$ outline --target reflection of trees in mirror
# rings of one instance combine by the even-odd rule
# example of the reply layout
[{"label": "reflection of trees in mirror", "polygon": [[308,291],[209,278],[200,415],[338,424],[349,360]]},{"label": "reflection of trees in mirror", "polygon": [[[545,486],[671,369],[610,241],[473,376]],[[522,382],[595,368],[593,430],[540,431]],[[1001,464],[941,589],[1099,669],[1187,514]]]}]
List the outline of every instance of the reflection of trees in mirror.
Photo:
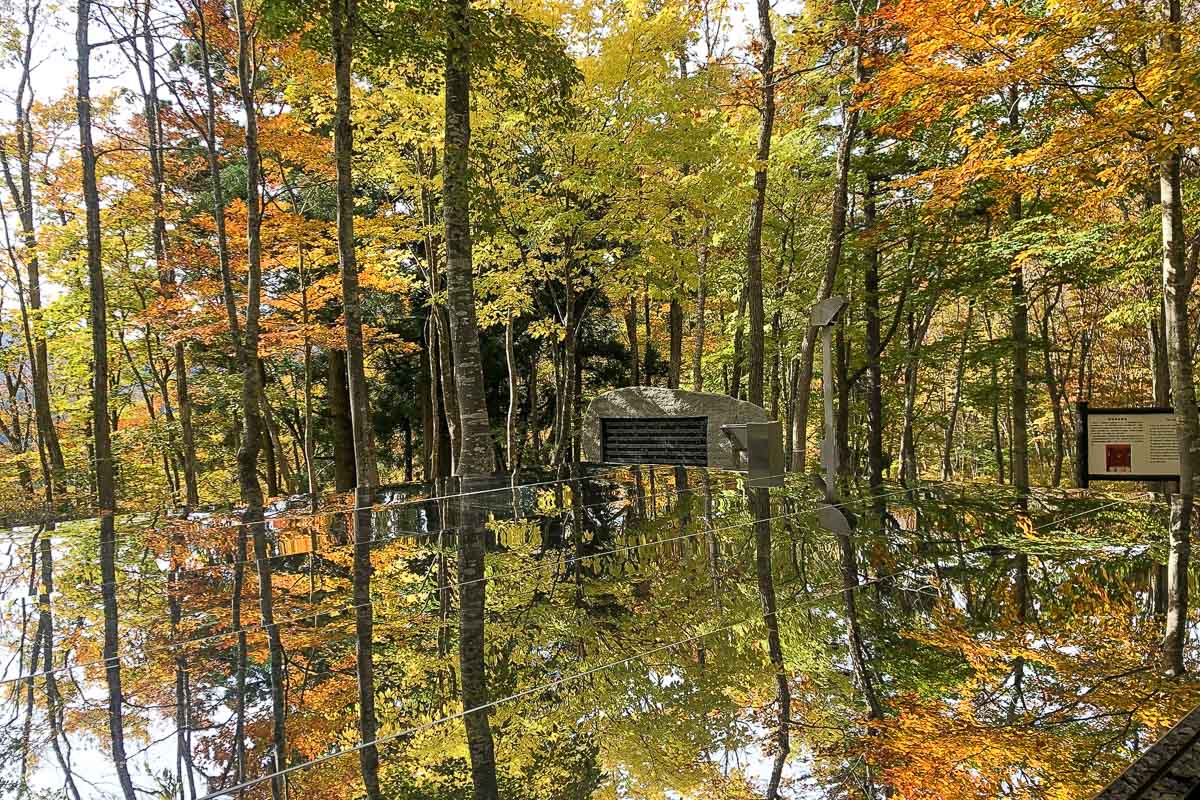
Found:
[{"label": "reflection of trees in mirror", "polygon": [[[794,482],[781,490],[742,490],[734,477],[698,469],[642,468],[605,472],[564,468],[560,476],[484,479],[468,490],[333,498],[321,514],[269,513],[254,532],[221,516],[189,521],[118,516],[114,528],[122,724],[134,789],[189,800],[223,792],[261,799],[276,785],[291,796],[356,797],[375,779],[386,798],[473,798],[485,793],[522,798],[687,797],[993,797],[1016,785],[1027,798],[1087,796],[1200,699],[1200,685],[1163,676],[1157,660],[1167,607],[1161,573],[1166,516],[1154,505],[1035,492],[1021,511],[1009,489],[933,485],[911,491],[886,487],[845,504],[864,521],[852,537],[835,537],[815,527],[816,493]],[[106,742],[106,670],[96,521],[8,532],[2,601],[6,759],[0,781],[18,797],[49,790],[82,800],[119,790]]]}]

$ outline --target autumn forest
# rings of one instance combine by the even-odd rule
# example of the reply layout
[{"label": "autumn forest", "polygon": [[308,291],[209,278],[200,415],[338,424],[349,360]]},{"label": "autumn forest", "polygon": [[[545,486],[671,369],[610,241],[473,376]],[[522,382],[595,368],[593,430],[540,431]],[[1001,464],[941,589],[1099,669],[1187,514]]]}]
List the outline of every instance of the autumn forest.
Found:
[{"label": "autumn forest", "polygon": [[[1188,0],[217,0],[0,0],[0,747],[0,796],[19,798],[344,798],[450,800],[597,798],[1090,798],[1200,699],[1191,545],[1200,432],[1194,376],[1200,309],[1190,298],[1200,262],[1200,4]],[[769,493],[717,469],[588,463],[582,443],[585,411],[596,396],[631,385],[721,394],[759,405],[780,424],[786,475]],[[1076,490],[1078,403],[1175,408],[1180,480]],[[854,532],[824,530],[821,470],[825,390],[832,389],[838,488]],[[833,295],[846,298],[827,363],[809,311]]]}]

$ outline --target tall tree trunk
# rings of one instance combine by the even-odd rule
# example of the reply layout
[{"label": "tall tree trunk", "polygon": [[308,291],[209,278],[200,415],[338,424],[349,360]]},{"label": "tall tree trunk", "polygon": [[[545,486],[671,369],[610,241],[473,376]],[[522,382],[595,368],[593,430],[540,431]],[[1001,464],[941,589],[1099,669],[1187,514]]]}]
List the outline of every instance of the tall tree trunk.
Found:
[{"label": "tall tree trunk", "polygon": [[964,324],[955,374],[955,379],[951,404],[943,444],[941,478],[944,482],[953,478],[953,446],[961,400],[966,363],[966,355],[972,327],[974,312],[974,301],[969,301],[966,320]]},{"label": "tall tree trunk", "polygon": [[[226,225],[223,186],[217,146],[217,132],[216,97],[207,32],[207,20],[199,0],[195,0],[196,5],[202,75],[205,87],[205,117],[202,131],[209,174],[219,271],[221,276],[223,301],[236,360],[244,369],[245,357],[233,285]],[[247,531],[244,523],[238,527],[231,594],[231,627],[236,633],[234,713],[235,725],[234,733],[236,766],[234,780],[239,784],[246,776],[245,724],[247,643],[241,620],[241,598],[247,552]],[[252,458],[248,477],[239,451],[238,466],[239,486],[245,488],[248,484],[246,476],[252,481],[254,493],[259,491]],[[243,438],[240,421],[234,418],[234,438]]]},{"label": "tall tree trunk", "polygon": [[[843,104],[843,119],[834,166],[834,184],[826,264],[815,302],[821,302],[832,295],[844,245],[849,200],[849,174],[853,150],[858,131],[861,113],[855,101]],[[809,406],[811,398],[814,355],[818,329],[806,325],[799,358],[800,364],[793,400],[795,407],[793,422],[791,469],[795,472],[805,472]],[[856,45],[854,55],[857,82],[861,83],[865,75],[861,47]]]},{"label": "tall tree trunk", "polygon": [[865,256],[864,295],[866,318],[867,382],[866,393],[868,424],[868,484],[873,495],[880,493],[883,482],[884,462],[883,442],[884,430],[882,386],[882,336],[880,316],[880,297],[879,252],[874,230],[877,221],[876,184],[874,177],[868,177],[867,189],[864,201],[864,225],[869,239]]},{"label": "tall tree trunk", "polygon": [[762,227],[765,208],[768,176],[768,165],[775,113],[774,63],[776,44],[772,28],[769,0],[757,0],[758,24],[762,59],[759,68],[762,79],[762,103],[760,128],[755,162],[754,191],[747,248],[747,265],[748,271],[746,288],[749,308],[749,402],[762,407],[764,400],[765,349],[764,334],[765,320],[761,258],[762,250]]},{"label": "tall tree trunk", "polygon": [[108,698],[107,714],[112,757],[123,797],[127,800],[135,800],[135,793],[128,767],[124,740],[123,709],[124,701],[119,653],[115,518],[116,508],[115,475],[110,429],[109,380],[107,341],[107,300],[101,254],[101,226],[95,150],[92,135],[90,84],[91,46],[89,42],[90,0],[78,0],[76,42],[77,59],[77,105],[83,197],[86,214],[86,260],[88,273],[92,348],[92,428],[96,501],[100,516],[100,543],[99,553],[104,624],[103,651]]},{"label": "tall tree trunk", "polygon": [[[1169,675],[1182,675],[1186,670],[1184,655],[1187,633],[1188,599],[1188,577],[1192,520],[1194,509],[1194,482],[1200,462],[1200,418],[1197,411],[1188,305],[1197,265],[1189,262],[1185,251],[1184,214],[1181,173],[1182,147],[1176,144],[1157,156],[1161,197],[1163,289],[1166,321],[1166,333],[1171,389],[1178,428],[1180,463],[1179,491],[1171,499],[1167,617],[1163,645],[1163,667]],[[1179,59],[1182,46],[1180,27],[1182,23],[1181,0],[1165,0],[1169,27],[1163,36],[1162,48],[1173,62]]]},{"label": "tall tree trunk", "polygon": [[[153,231],[152,239],[162,295],[166,298],[174,297],[177,292],[175,271],[166,254],[167,231],[163,188],[165,184],[164,145],[162,141],[155,42],[151,21],[151,1],[144,0],[142,13],[145,56],[148,67],[145,98],[145,118],[152,183],[152,200],[154,208]],[[184,476],[186,507],[191,508],[199,504],[196,464],[196,457],[191,402],[188,385],[184,343],[178,340],[173,347],[173,360],[182,447],[177,447],[174,441],[174,416],[164,374],[159,381],[164,404],[164,412],[169,426],[170,448],[177,456],[182,465]],[[156,378],[161,371],[154,369]]]},{"label": "tall tree trunk", "polygon": [[[1011,267],[1011,331],[1013,342],[1012,385],[1011,389],[1012,433],[1012,483],[1019,492],[1027,492],[1030,486],[1028,448],[1028,351],[1029,347],[1028,314],[1029,303],[1024,281],[1023,261],[1015,259]],[[1015,136],[1020,127],[1019,88],[1014,84],[1008,91],[1008,125]],[[1010,201],[1009,216],[1010,223],[1015,224],[1022,218],[1022,196],[1017,192]]]},{"label": "tall tree trunk", "polygon": [[[458,475],[479,476],[495,472],[494,452],[484,390],[473,285],[472,246],[469,212],[470,197],[469,184],[471,34],[468,0],[449,0],[446,6],[445,115],[444,185],[443,192],[449,304],[453,322],[454,376],[457,386],[463,445],[458,463]],[[485,533],[481,525],[474,525],[469,518],[459,534],[459,577],[461,584],[460,661],[465,724],[476,800],[496,800],[498,794],[494,747],[486,705],[489,701],[484,645],[485,582],[481,580],[484,568]]]},{"label": "tall tree trunk", "polygon": [[365,358],[353,222],[354,194],[352,170],[353,136],[351,121],[351,98],[353,43],[357,12],[357,0],[332,0],[331,31],[334,52],[336,99],[334,132],[335,148],[338,257],[341,280],[351,416],[358,484],[374,488],[378,480],[364,362]]},{"label": "tall tree trunk", "polygon": [[[258,411],[258,400],[262,391],[259,370],[259,319],[261,300],[261,235],[262,209],[260,197],[261,159],[258,142],[253,46],[253,34],[248,25],[243,0],[235,0],[234,8],[238,38],[238,84],[245,120],[246,185],[247,291],[245,323],[242,347],[242,365],[243,440],[238,454],[239,480],[245,509],[242,522],[250,530],[258,573],[259,607],[262,624],[267,633],[272,707],[273,773],[286,768],[285,701],[283,679],[283,653],[278,626],[274,622],[271,571],[263,520],[263,499],[255,468],[261,444],[262,421]],[[284,798],[284,779],[278,775],[271,782],[273,800]]]}]

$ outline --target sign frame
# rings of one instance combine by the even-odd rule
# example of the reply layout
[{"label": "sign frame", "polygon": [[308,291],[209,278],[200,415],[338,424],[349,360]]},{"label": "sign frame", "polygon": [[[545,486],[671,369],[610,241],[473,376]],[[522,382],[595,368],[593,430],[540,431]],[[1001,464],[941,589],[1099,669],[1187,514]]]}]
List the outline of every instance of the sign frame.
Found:
[{"label": "sign frame", "polygon": [[1176,414],[1173,406],[1122,407],[1091,407],[1087,401],[1077,401],[1075,405],[1077,417],[1076,432],[1076,483],[1079,488],[1088,488],[1091,480],[1138,482],[1178,481],[1179,473],[1093,473],[1090,468],[1089,449],[1089,415],[1115,415],[1130,416]]}]

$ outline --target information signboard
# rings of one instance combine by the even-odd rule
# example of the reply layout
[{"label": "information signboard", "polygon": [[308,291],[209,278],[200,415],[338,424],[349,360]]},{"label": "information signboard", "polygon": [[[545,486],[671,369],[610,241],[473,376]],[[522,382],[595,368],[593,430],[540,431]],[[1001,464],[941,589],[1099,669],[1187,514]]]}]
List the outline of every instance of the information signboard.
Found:
[{"label": "information signboard", "polygon": [[1177,427],[1173,409],[1161,407],[1133,408],[1090,408],[1086,402],[1077,403],[1079,431],[1079,485],[1085,488],[1090,480],[1122,480],[1153,481],[1178,479],[1180,468]]}]

